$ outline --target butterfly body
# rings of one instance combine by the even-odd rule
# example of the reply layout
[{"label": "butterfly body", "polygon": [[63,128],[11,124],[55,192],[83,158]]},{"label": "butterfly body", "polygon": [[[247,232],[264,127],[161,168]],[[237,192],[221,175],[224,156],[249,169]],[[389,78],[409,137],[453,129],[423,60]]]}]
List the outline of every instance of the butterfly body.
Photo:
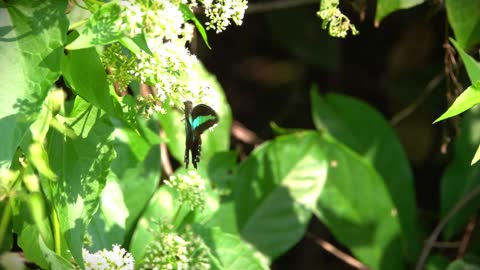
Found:
[{"label": "butterfly body", "polygon": [[210,107],[204,104],[200,104],[194,107],[193,106],[191,101],[184,102],[185,110],[184,108],[185,118],[185,131],[186,137],[185,156],[184,160],[187,169],[190,159],[190,152],[191,154],[191,160],[194,167],[197,168],[197,164],[200,160],[201,144],[201,134],[207,129],[218,123],[218,116],[216,112]]}]

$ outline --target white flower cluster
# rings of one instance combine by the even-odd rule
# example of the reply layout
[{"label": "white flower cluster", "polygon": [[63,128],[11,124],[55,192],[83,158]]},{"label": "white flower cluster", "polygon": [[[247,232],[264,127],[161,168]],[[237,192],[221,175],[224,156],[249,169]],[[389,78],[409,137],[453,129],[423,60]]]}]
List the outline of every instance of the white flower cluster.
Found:
[{"label": "white flower cluster", "polygon": [[86,270],[101,270],[105,269],[120,270],[134,270],[134,260],[132,255],[118,245],[114,244],[111,251],[104,249],[92,254],[84,248],[82,254],[84,261]]},{"label": "white flower cluster", "polygon": [[211,267],[207,252],[207,248],[202,239],[195,235],[191,229],[187,227],[185,232],[181,234],[178,233],[173,230],[173,226],[162,223],[154,233],[156,239],[147,246],[143,262],[139,269],[171,270],[175,269],[180,270],[185,270],[189,269],[194,270],[203,270],[210,269]]},{"label": "white flower cluster", "polygon": [[215,1],[211,0],[200,0],[203,4],[205,8],[205,15],[209,18],[210,22],[206,22],[207,29],[215,29],[217,34],[227,29],[225,28],[230,25],[230,19],[237,25],[241,25],[243,21],[244,14],[248,6],[247,0],[219,0]]},{"label": "white flower cluster", "polygon": [[214,93],[209,82],[199,75],[196,68],[200,65],[197,59],[185,47],[186,42],[190,41],[193,36],[194,28],[193,24],[185,21],[180,5],[186,5],[192,9],[200,5],[204,6],[205,14],[210,21],[206,23],[208,29],[215,29],[217,33],[222,31],[233,21],[236,25],[241,25],[247,5],[247,0],[121,0],[118,6],[120,13],[116,28],[121,29],[127,36],[132,37],[144,33],[150,53],[144,52],[131,56],[122,57],[117,54],[124,54],[119,48],[106,49],[103,57],[105,66],[111,71],[109,78],[118,88],[124,89],[133,79],[154,87],[152,95],[137,97],[138,103],[137,108],[139,112],[148,117],[158,112],[165,113],[168,106],[181,106],[185,100],[189,100],[195,103],[205,103],[211,105],[216,102],[213,98]]},{"label": "white flower cluster", "polygon": [[206,197],[206,191],[205,180],[198,174],[196,170],[189,170],[187,174],[172,175],[169,179],[165,181],[165,184],[175,189],[179,194],[179,199],[181,203],[188,203],[192,210],[198,209],[202,209],[205,205]]},{"label": "white flower cluster", "polygon": [[128,36],[133,37],[143,32],[149,39],[167,40],[171,41],[179,39],[179,37],[191,37],[193,29],[185,22],[182,14],[178,6],[169,1],[163,0],[123,0],[119,2],[122,9],[122,17],[120,21],[124,24],[120,27],[125,30]]}]

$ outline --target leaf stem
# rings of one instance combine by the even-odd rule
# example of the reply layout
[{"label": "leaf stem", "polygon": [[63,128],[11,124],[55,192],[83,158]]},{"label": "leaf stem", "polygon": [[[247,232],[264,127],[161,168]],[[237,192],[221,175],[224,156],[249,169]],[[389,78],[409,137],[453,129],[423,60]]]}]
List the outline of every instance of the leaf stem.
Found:
[{"label": "leaf stem", "polygon": [[0,221],[0,243],[4,243],[4,241],[10,220],[12,211],[11,206],[11,201],[8,197],[7,199],[4,211]]},{"label": "leaf stem", "polygon": [[84,0],[84,2],[89,2],[93,4],[102,5],[103,5],[106,3],[101,1],[95,0]]},{"label": "leaf stem", "polygon": [[177,220],[179,217],[181,209],[182,211],[183,204],[180,204],[177,209],[172,221],[172,223],[176,226],[174,227],[179,227],[181,223],[182,220],[180,220],[177,224]]},{"label": "leaf stem", "polygon": [[85,24],[88,22],[88,19],[85,19],[78,21],[70,25],[68,30],[72,30]]},{"label": "leaf stem", "polygon": [[52,220],[54,248],[55,253],[56,253],[61,256],[61,242],[60,235],[61,235],[59,222],[58,220],[58,216],[55,208],[53,206],[52,213]]}]

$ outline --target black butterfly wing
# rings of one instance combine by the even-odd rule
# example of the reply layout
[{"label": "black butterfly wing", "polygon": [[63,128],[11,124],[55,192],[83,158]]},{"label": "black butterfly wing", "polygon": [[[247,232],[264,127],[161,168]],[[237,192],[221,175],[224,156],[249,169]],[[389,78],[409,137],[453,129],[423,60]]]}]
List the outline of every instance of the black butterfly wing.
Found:
[{"label": "black butterfly wing", "polygon": [[196,169],[197,168],[197,164],[200,160],[201,146],[202,142],[201,139],[201,135],[205,130],[218,123],[218,116],[216,112],[210,107],[206,105],[202,104],[197,105],[192,110],[192,103],[188,101],[185,104],[185,113],[186,123],[185,127],[186,135],[186,144],[185,157],[186,169],[188,166],[190,152],[192,163]]},{"label": "black butterfly wing", "polygon": [[201,145],[202,143],[201,139],[201,135],[205,130],[218,123],[218,116],[216,112],[210,107],[206,105],[202,104],[197,105],[192,110],[192,104],[189,100],[183,104],[185,104],[185,123],[186,140],[185,157],[184,159],[187,169],[190,158],[190,152],[192,159],[192,163],[196,169],[197,168],[197,164],[200,160]]},{"label": "black butterfly wing", "polygon": [[217,123],[218,123],[218,116],[216,112],[210,107],[204,104],[200,104],[196,106],[192,110],[191,114],[192,118],[192,122],[191,124],[193,131],[194,135],[200,136],[205,130],[211,127]]}]

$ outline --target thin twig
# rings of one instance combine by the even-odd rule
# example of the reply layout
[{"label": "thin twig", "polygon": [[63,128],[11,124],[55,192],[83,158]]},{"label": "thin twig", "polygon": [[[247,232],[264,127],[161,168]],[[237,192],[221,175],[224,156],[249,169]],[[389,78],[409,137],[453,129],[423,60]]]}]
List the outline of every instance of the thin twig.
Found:
[{"label": "thin twig", "polygon": [[[160,145],[160,149],[161,165],[165,173],[168,177],[172,175],[173,173],[172,165],[171,165],[169,157],[168,152],[167,146],[165,142],[162,142]],[[162,131],[160,131],[160,136],[161,138],[165,137],[165,133],[162,129]]]},{"label": "thin twig", "polygon": [[244,126],[244,125],[237,121],[234,121],[232,125],[232,136],[242,142],[247,143],[245,144],[255,145],[255,146],[261,143],[262,141],[255,133]]},{"label": "thin twig", "polygon": [[305,5],[311,4],[315,4],[314,3],[318,5],[319,1],[317,0],[282,0],[280,1],[272,1],[268,2],[256,3],[249,4],[249,6],[247,10],[246,11],[247,14],[250,14],[270,11],[289,8]]},{"label": "thin twig", "polygon": [[455,241],[457,242],[434,242],[432,246],[433,248],[444,249],[449,248],[447,249],[454,248],[459,248],[460,244],[461,245],[460,241]]},{"label": "thin twig", "polygon": [[312,239],[313,240],[320,246],[325,250],[341,260],[347,264],[357,269],[364,270],[368,270],[368,267],[353,257],[340,250],[330,243],[322,239],[318,238],[312,234],[311,233],[307,232],[306,236]]},{"label": "thin twig", "polygon": [[444,73],[440,73],[437,75],[431,80],[429,82],[425,87],[421,95],[420,95],[409,105],[404,109],[393,116],[390,122],[392,126],[396,126],[400,122],[406,118],[414,112],[427,98],[438,86],[441,82],[444,79],[445,75]]},{"label": "thin twig", "polygon": [[438,236],[453,216],[460,210],[468,203],[473,199],[480,194],[480,185],[477,186],[458,201],[456,204],[439,223],[429,237],[426,242],[423,249],[416,266],[415,270],[422,270],[428,256]]},{"label": "thin twig", "polygon": [[474,215],[469,222],[466,227],[466,229],[461,241],[459,249],[458,248],[457,258],[462,258],[464,255],[472,237],[472,234],[476,224],[476,215]]}]

